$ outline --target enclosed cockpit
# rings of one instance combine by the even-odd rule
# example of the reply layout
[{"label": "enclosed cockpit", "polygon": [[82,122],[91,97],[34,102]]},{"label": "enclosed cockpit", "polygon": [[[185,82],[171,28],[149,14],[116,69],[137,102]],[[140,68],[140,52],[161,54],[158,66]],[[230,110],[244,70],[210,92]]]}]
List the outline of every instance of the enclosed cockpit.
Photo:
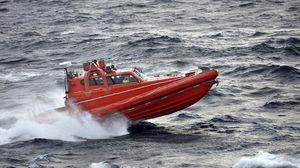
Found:
[{"label": "enclosed cockpit", "polygon": [[65,84],[66,92],[66,98],[69,98],[69,94],[74,97],[78,97],[76,95],[83,92],[87,95],[94,91],[103,90],[107,92],[112,91],[116,87],[121,87],[125,84],[140,83],[148,79],[148,77],[142,73],[139,69],[135,68],[136,69],[119,70],[113,65],[107,66],[104,60],[100,59],[101,60],[96,60],[89,62],[83,63],[82,68],[83,66],[84,73],[82,74],[75,72],[69,66],[65,68],[66,76]]}]

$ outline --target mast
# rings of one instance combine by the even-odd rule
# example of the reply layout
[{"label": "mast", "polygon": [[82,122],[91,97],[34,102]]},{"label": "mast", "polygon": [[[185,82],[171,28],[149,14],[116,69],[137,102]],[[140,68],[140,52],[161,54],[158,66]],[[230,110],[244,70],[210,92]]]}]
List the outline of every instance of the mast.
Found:
[{"label": "mast", "polygon": [[69,67],[73,64],[69,61],[65,62],[63,62],[59,64],[59,65],[64,67],[65,73],[65,78],[64,82],[65,88],[65,94],[66,94],[64,98],[67,99],[68,99],[69,94],[68,81],[68,67]]},{"label": "mast", "polygon": [[68,68],[66,68],[68,67],[64,68],[65,72],[65,78],[64,82],[65,88],[65,97],[63,98],[68,99],[69,90],[68,85]]}]

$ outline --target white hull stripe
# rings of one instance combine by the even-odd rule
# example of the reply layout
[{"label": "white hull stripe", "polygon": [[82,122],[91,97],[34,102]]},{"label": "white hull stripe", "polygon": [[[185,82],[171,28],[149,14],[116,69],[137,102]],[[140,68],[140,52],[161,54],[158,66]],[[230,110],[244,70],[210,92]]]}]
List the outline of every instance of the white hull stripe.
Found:
[{"label": "white hull stripe", "polygon": [[128,90],[121,92],[116,93],[103,96],[99,97],[86,100],[78,102],[75,104],[80,104],[85,103],[96,100],[106,98],[112,96],[118,95],[130,92],[142,89],[152,86],[153,86],[165,83],[173,82],[179,80],[180,80],[180,78],[176,78],[176,79],[165,81],[157,83],[152,84],[145,86],[144,86],[137,88],[129,90]]}]

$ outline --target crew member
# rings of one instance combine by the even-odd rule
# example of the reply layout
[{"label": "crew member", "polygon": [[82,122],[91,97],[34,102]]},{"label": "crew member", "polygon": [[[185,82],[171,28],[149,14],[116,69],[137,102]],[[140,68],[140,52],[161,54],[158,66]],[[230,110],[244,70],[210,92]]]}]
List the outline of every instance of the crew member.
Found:
[{"label": "crew member", "polygon": [[122,83],[125,84],[129,83],[129,77],[130,76],[126,75],[123,80]]}]

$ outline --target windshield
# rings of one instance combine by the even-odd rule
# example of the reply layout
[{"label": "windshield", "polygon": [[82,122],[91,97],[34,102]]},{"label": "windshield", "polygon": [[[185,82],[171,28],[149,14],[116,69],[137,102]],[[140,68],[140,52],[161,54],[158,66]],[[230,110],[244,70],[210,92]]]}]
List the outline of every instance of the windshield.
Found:
[{"label": "windshield", "polygon": [[150,78],[144,74],[139,70],[138,69],[134,69],[135,74],[141,78],[141,79],[146,80]]}]

